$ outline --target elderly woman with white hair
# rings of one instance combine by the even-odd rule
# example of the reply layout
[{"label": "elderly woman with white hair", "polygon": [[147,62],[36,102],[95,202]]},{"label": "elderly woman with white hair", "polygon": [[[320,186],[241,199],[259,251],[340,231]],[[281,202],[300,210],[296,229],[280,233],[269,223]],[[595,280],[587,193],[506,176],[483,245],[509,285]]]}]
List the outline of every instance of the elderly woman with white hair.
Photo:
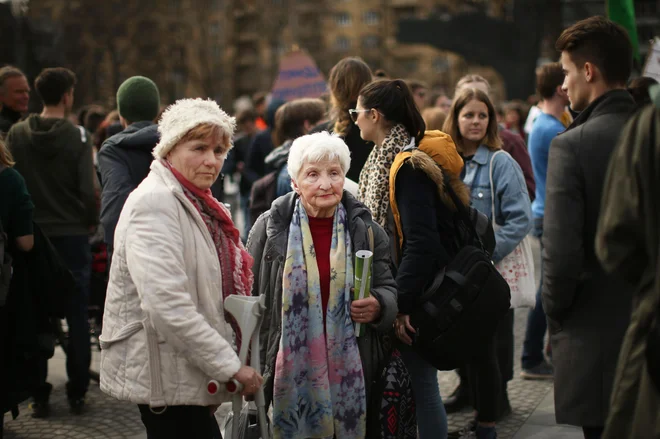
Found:
[{"label": "elderly woman with white hair", "polygon": [[118,399],[138,404],[149,439],[192,437],[199,438],[218,438],[220,433],[213,414],[218,405],[231,398],[223,389],[214,395],[207,394],[207,382],[212,379],[225,383],[233,378],[243,384],[245,394],[255,394],[263,380],[255,370],[241,364],[233,346],[234,337],[233,320],[224,312],[223,299],[232,294],[250,295],[253,279],[251,269],[253,260],[242,244],[228,210],[211,195],[210,188],[218,176],[231,144],[235,123],[215,102],[198,99],[185,99],[176,102],[165,111],[159,123],[160,141],[156,147],[150,173],[128,198],[122,211],[115,233],[115,248],[108,286],[101,340],[101,390]]},{"label": "elderly woman with white hair", "polygon": [[[374,431],[367,433],[368,401],[372,384],[379,379],[381,360],[373,352],[378,333],[391,329],[397,314],[396,288],[389,266],[390,259],[387,234],[372,218],[370,212],[348,192],[344,191],[344,179],[350,165],[350,152],[342,139],[323,132],[300,137],[293,142],[288,159],[288,167],[294,191],[275,200],[270,210],[259,217],[250,234],[247,247],[255,259],[253,294],[266,295],[267,309],[261,332],[266,401],[273,404],[273,427],[276,438],[354,438],[381,437]],[[350,302],[354,279],[353,257],[358,250],[372,250],[371,241],[375,241],[371,297]],[[366,324],[367,334],[357,338],[354,329],[354,322]]]}]

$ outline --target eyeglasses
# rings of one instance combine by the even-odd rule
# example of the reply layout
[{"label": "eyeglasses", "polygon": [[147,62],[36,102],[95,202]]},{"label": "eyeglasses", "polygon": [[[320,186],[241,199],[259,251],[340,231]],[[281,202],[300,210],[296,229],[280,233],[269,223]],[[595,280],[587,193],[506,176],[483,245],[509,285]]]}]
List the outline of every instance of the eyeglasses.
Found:
[{"label": "eyeglasses", "polygon": [[352,121],[355,123],[357,122],[358,115],[359,113],[368,112],[372,110],[370,109],[365,109],[361,110],[353,109],[349,109],[348,111]]}]

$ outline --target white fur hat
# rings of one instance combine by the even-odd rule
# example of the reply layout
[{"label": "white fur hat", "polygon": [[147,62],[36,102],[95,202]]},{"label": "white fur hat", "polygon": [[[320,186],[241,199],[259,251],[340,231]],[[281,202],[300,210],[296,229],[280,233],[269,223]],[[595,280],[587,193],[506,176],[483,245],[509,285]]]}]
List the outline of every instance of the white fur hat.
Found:
[{"label": "white fur hat", "polygon": [[192,129],[201,124],[210,124],[219,126],[223,132],[227,134],[230,139],[232,138],[236,127],[236,123],[235,118],[230,116],[218,106],[216,102],[212,100],[204,100],[200,98],[194,99],[182,99],[177,101],[165,110],[158,124],[158,130],[160,134],[160,141],[153,150],[153,154],[156,159],[161,159],[165,157],[182,138],[186,134]]}]

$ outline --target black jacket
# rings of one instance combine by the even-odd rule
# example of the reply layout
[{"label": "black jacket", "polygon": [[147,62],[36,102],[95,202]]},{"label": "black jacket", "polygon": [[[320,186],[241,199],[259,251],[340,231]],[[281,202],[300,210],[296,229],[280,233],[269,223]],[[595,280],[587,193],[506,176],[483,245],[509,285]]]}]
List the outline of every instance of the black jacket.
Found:
[{"label": "black jacket", "polygon": [[21,114],[3,106],[2,110],[0,110],[0,137],[4,136],[9,131],[12,126],[20,120]]},{"label": "black jacket", "polygon": [[102,192],[101,203],[101,220],[105,233],[105,240],[110,251],[112,251],[115,229],[125,202],[130,193],[139,185],[150,172],[150,166],[153,159],[152,151],[159,140],[159,135],[156,125],[149,121],[142,121],[130,125],[123,131],[111,137],[104,142],[98,155],[98,164],[101,177]]},{"label": "black jacket", "polygon": [[606,422],[618,355],[630,318],[633,288],[615,275],[606,274],[595,253],[595,240],[604,183],[610,157],[626,122],[636,106],[630,94],[624,90],[612,90],[599,97],[584,110],[567,130],[553,139],[550,149],[546,191],[546,203],[543,232],[543,306],[548,319],[553,351],[556,419],[558,423],[580,426],[602,426]]},{"label": "black jacket", "polygon": [[[341,136],[344,141],[347,145],[351,154],[351,165],[346,177],[359,184],[360,174],[374,146],[374,142],[364,141],[361,137],[359,128],[352,123],[348,128],[348,132],[345,136]],[[319,125],[312,130],[312,133],[327,131],[333,133],[334,121],[329,121]]]}]

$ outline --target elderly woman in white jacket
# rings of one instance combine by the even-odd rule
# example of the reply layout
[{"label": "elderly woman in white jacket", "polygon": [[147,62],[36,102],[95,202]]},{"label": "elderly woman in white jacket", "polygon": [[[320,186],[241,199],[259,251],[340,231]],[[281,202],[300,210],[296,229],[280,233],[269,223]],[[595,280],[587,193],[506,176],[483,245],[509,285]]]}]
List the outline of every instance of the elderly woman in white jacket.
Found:
[{"label": "elderly woman in white jacket", "polygon": [[210,194],[210,187],[217,179],[230,145],[236,122],[212,101],[187,99],[178,101],[167,109],[159,123],[160,142],[155,148],[150,174],[128,198],[117,225],[114,244],[115,250],[109,280],[101,340],[101,390],[113,397],[138,404],[149,439],[192,437],[197,438],[219,437],[219,430],[213,415],[216,407],[230,398],[223,390],[211,396],[206,391],[209,379],[226,382],[233,378],[243,384],[245,394],[254,394],[262,383],[262,378],[255,370],[241,364],[233,346],[235,336],[231,318],[224,312],[223,299],[232,294],[250,295],[253,281],[251,267],[253,260],[244,247],[227,209]]}]

